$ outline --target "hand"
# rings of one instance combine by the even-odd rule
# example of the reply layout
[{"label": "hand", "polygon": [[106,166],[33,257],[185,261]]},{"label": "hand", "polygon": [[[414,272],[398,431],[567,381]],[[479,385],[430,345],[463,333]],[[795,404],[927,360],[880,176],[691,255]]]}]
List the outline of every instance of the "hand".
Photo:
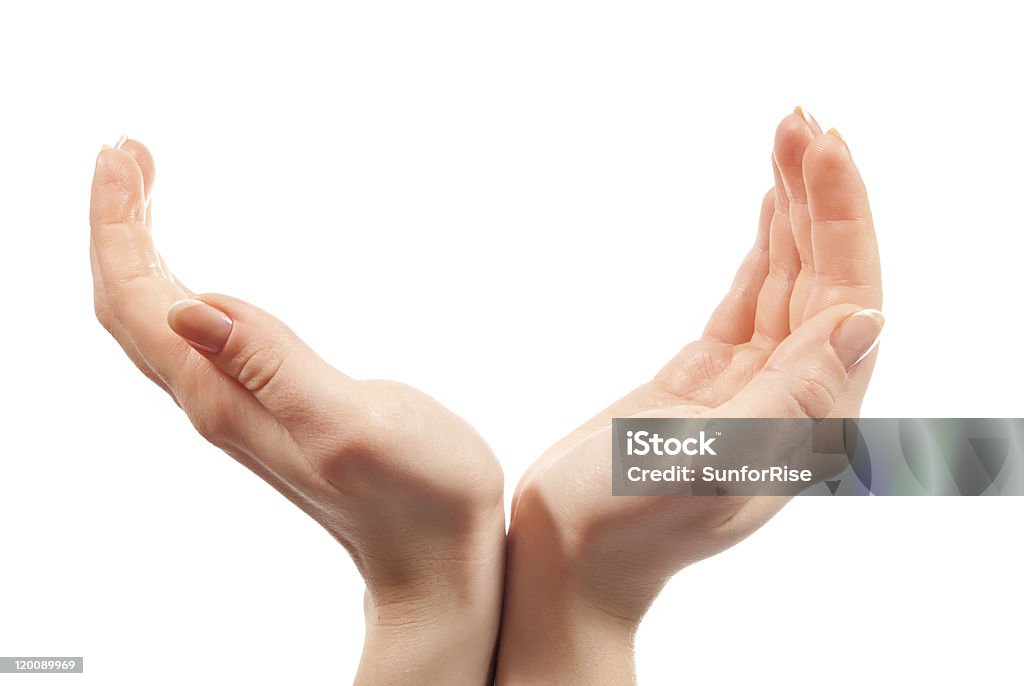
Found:
[{"label": "hand", "polygon": [[633,416],[694,417],[856,417],[875,362],[873,347],[882,328],[880,265],[866,191],[845,143],[834,130],[824,135],[816,122],[798,109],[777,128],[772,164],[776,183],[763,200],[757,241],[741,265],[730,291],[710,319],[701,339],[688,345],[652,379],[609,407],[550,449],[525,474],[514,497],[508,544],[508,574],[498,673],[500,684],[632,684],[632,636],[642,616],[668,579],[685,566],[731,546],[761,526],[788,501],[782,497],[612,497],[610,419]]},{"label": "hand", "polygon": [[327,364],[278,320],[254,306],[224,295],[195,295],[174,277],[152,243],[150,199],[155,171],[151,155],[142,144],[130,140],[101,152],[97,160],[91,200],[91,253],[97,317],[142,372],[172,396],[202,436],[253,471],[320,523],[348,550],[366,582],[367,642],[356,683],[409,683],[482,684],[487,680],[496,638],[504,563],[503,473],[487,445],[470,426],[424,394],[396,382],[353,380]]}]

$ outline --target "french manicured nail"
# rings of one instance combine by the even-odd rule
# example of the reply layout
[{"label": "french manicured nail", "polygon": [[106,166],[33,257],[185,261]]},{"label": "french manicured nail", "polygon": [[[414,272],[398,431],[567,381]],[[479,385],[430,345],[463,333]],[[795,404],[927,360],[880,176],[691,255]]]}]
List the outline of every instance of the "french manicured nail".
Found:
[{"label": "french manicured nail", "polygon": [[812,120],[808,112],[807,112],[799,105],[797,105],[794,110],[794,112],[800,115],[809,126],[812,126]]},{"label": "french manicured nail", "polygon": [[116,149],[121,149],[124,144],[127,140],[127,135],[122,135],[114,145],[115,146],[111,146],[104,143],[101,147],[101,153],[107,150]]},{"label": "french manicured nail", "polygon": [[840,324],[832,334],[830,340],[832,346],[840,360],[848,370],[857,364],[872,351],[877,344],[885,319],[880,311],[873,309],[865,309],[853,314]]},{"label": "french manicured nail", "polygon": [[176,302],[170,309],[167,316],[168,324],[173,331],[198,349],[215,354],[220,352],[226,343],[233,327],[233,322],[226,314],[202,301],[194,299],[186,299]]},{"label": "french manicured nail", "polygon": [[822,130],[815,118],[810,113],[799,105],[794,108],[794,112],[800,115],[808,125],[812,131],[816,133]]}]

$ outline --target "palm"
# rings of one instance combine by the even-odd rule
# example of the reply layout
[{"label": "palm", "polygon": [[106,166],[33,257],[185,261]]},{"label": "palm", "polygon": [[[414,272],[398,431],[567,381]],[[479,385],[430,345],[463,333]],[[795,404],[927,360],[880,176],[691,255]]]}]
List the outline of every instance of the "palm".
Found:
[{"label": "palm", "polygon": [[[624,555],[647,561],[643,570],[652,590],[682,566],[730,545],[760,526],[786,502],[781,498],[615,498],[611,496],[610,419],[633,416],[856,416],[875,361],[872,354],[843,377],[843,385],[832,394],[816,378],[816,343],[829,318],[881,305],[881,282],[877,249],[866,193],[844,143],[835,135],[823,135],[815,123],[795,113],[783,120],[777,131],[772,163],[776,186],[764,197],[756,243],[742,263],[731,289],[709,321],[702,337],[683,348],[658,374],[586,422],[545,453],[523,476],[513,502],[513,535],[545,521],[549,532],[571,532],[569,536],[553,533],[545,543],[567,555],[583,555],[598,565],[602,554],[621,560]],[[805,354],[809,371],[801,383],[784,388],[777,368]],[[678,542],[675,549],[652,551],[632,534],[643,528],[662,531]],[[714,537],[698,537],[702,550],[693,549],[694,528],[707,529],[713,521]],[[607,589],[599,589],[594,598],[608,598]],[[614,610],[620,614],[632,611],[628,604]]]}]

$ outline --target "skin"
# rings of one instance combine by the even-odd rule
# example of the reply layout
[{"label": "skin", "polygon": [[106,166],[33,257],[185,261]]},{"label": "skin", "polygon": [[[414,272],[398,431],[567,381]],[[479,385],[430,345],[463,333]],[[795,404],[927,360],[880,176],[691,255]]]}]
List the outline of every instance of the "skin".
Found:
[{"label": "skin", "polygon": [[860,359],[881,332],[880,313],[853,314],[881,307],[882,293],[878,250],[865,188],[845,142],[834,132],[825,133],[798,109],[778,125],[772,157],[775,185],[764,197],[756,243],[741,265],[731,289],[711,317],[701,339],[684,347],[657,375],[566,436],[529,468],[516,489],[508,539],[505,609],[499,655],[497,684],[628,684],[634,682],[633,640],[639,621],[669,578],[686,566],[734,545],[766,522],[789,500],[784,497],[611,497],[611,418],[635,416],[692,417],[856,417],[878,353]]},{"label": "skin", "polygon": [[[141,371],[171,395],[201,435],[253,471],[327,529],[348,551],[366,582],[365,606],[366,640],[356,684],[483,684],[492,666],[500,613],[504,559],[503,476],[487,444],[469,425],[418,390],[391,381],[355,381],[327,364],[280,322],[256,307],[224,295],[195,295],[175,278],[155,248],[151,234],[154,167],[150,152],[140,143],[128,139],[120,148],[105,148],[97,158],[91,204],[91,250],[96,316]],[[179,333],[203,333],[188,326],[190,314],[168,314],[176,302],[190,297],[212,305],[222,327],[224,314],[232,321],[227,341],[216,351],[187,342]]]},{"label": "skin", "polygon": [[395,382],[354,380],[327,364],[272,315],[222,294],[196,295],[175,278],[153,245],[151,201],[154,173],[152,157],[142,144],[132,140],[98,155],[92,193],[90,245],[97,317],[141,371],[174,399],[203,436],[256,473],[327,529],[348,550],[366,582],[366,642],[356,684],[490,684],[500,622],[496,681],[501,684],[628,684],[634,680],[632,640],[637,626],[665,582],[680,569],[733,545],[759,527],[787,502],[783,497],[611,498],[610,419],[633,416],[722,417],[856,417],[876,359],[868,352],[881,330],[881,276],[867,194],[844,141],[798,111],[779,124],[772,157],[775,186],[764,198],[757,240],[701,338],[687,346],[653,378],[568,435],[531,466],[517,487],[510,530],[505,541],[501,470],[485,442],[466,423],[419,391]]}]

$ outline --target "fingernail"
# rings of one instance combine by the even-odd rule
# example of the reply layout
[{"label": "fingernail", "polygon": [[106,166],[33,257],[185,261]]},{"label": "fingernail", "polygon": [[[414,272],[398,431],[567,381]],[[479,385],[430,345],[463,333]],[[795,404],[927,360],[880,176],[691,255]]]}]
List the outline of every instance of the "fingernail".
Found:
[{"label": "fingernail", "polygon": [[884,324],[885,319],[880,311],[873,309],[865,309],[853,314],[840,324],[832,334],[830,340],[832,346],[840,360],[848,370],[855,366],[869,354],[877,344]]},{"label": "fingernail", "polygon": [[233,322],[226,314],[202,301],[194,299],[186,299],[176,302],[170,309],[167,316],[168,324],[173,331],[198,349],[215,354],[220,352],[226,343],[233,327]]},{"label": "fingernail", "polygon": [[838,130],[834,128],[830,128],[827,132],[827,134],[832,135],[841,140],[845,142],[845,140],[839,132]]},{"label": "fingernail", "polygon": [[794,110],[794,112],[800,115],[809,126],[812,126],[812,121],[810,115],[799,105],[797,105]]},{"label": "fingernail", "polygon": [[822,131],[820,125],[811,113],[803,109],[799,104],[794,110],[794,112],[800,114],[812,131],[816,133]]},{"label": "fingernail", "polygon": [[122,135],[113,146],[105,144],[101,145],[101,153],[108,150],[115,149],[121,149],[124,144],[127,140],[127,135]]}]

